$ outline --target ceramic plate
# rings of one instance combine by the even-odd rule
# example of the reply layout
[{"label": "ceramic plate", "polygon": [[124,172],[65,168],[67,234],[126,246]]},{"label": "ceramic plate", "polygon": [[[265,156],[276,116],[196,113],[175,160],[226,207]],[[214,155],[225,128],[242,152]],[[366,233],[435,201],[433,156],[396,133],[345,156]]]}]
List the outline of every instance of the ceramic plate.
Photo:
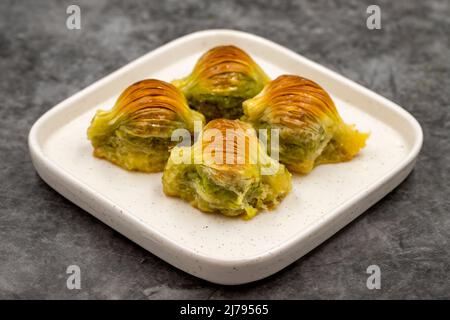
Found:
[{"label": "ceramic plate", "polygon": [[[34,165],[38,173],[47,183],[64,196],[122,234],[167,262],[195,276],[220,284],[239,284],[254,281],[271,275],[298,259],[335,233],[396,187],[411,171],[422,144],[422,130],[417,121],[407,112],[396,104],[329,70],[273,42],[248,33],[226,30],[210,30],[190,34],[169,43],[147,54],[88,87],[49,110],[32,127],[29,137],[29,146]],[[128,85],[145,78],[156,78],[167,81],[182,77],[190,72],[199,56],[212,46],[232,44],[246,50],[272,78],[285,73],[300,75],[316,81],[330,93],[345,122],[357,124],[358,129],[371,132],[367,147],[353,160],[346,163],[319,166],[305,177],[293,176],[293,190],[275,210],[262,212],[252,220],[232,219],[215,214],[205,214],[179,199],[166,197],[162,192],[161,173],[149,174],[129,172],[92,156],[92,148],[86,136],[86,130],[97,108],[110,109],[118,96]]]}]

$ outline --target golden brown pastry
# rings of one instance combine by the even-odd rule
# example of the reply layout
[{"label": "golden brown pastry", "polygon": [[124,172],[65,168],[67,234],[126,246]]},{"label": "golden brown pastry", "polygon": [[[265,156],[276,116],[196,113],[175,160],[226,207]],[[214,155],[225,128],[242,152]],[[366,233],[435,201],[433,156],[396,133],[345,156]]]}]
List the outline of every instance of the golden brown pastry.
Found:
[{"label": "golden brown pastry", "polygon": [[[206,125],[200,138],[192,147],[174,147],[163,174],[163,190],[167,195],[179,197],[187,201],[192,205],[205,212],[218,212],[228,216],[236,216],[241,215],[245,218],[252,218],[261,209],[269,209],[274,207],[291,191],[291,176],[284,166],[268,156],[264,148],[260,143],[253,128],[248,124],[238,120],[217,119],[210,122]],[[181,158],[188,160],[182,163]]]},{"label": "golden brown pastry", "polygon": [[242,115],[242,102],[258,94],[270,79],[248,54],[242,50],[234,46],[229,45],[215,47],[206,52],[198,61],[190,75],[182,79],[173,81],[173,84],[179,88],[186,97],[191,107],[205,115],[207,121],[218,118],[237,119]]},{"label": "golden brown pastry", "polygon": [[94,117],[88,130],[88,137],[94,148],[94,155],[100,158],[104,158],[126,169],[147,172],[153,172],[162,171],[169,156],[169,150],[178,142],[170,140],[174,129],[186,129],[193,133],[195,120],[204,123],[204,117],[199,113],[190,109],[185,98],[178,89],[171,84],[159,80],[147,79],[136,83],[128,87],[120,96],[110,111],[99,110]]},{"label": "golden brown pastry", "polygon": [[353,125],[345,124],[339,114],[331,98],[325,90],[313,81],[294,75],[283,75],[272,81],[256,96],[243,103],[244,115],[242,119],[251,123],[257,129],[279,129],[279,160],[286,165],[290,171],[305,174],[309,172],[318,164],[339,162],[351,160],[365,145],[368,134],[357,131]]}]

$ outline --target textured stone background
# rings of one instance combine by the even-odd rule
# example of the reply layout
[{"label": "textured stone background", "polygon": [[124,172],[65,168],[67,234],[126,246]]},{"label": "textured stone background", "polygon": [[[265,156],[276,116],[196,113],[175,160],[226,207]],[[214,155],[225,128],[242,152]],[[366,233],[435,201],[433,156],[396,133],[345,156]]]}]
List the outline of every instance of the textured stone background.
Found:
[{"label": "textured stone background", "polygon": [[[138,299],[179,298],[278,298],[450,298],[450,189],[449,185],[450,153],[450,2],[446,0],[416,1],[376,1],[382,8],[382,30],[370,31],[365,27],[366,9],[372,1],[208,1],[2,1],[0,8],[0,298],[115,298]],[[27,134],[34,121],[52,106],[127,63],[169,41],[187,33],[208,28],[231,28],[251,32],[273,40],[320,63],[393,100],[411,112],[423,125],[425,142],[415,170],[401,186],[332,238],[309,254],[274,276],[252,284],[235,287],[213,285],[179,271],[136,245],[57,194],[38,177],[31,164],[27,148]],[[65,29],[66,7],[72,3],[80,4],[82,12],[82,31],[72,31]],[[82,290],[67,291],[65,270],[69,264],[78,264],[82,270]],[[366,287],[366,266],[377,263],[382,269],[382,289],[370,291]]]}]

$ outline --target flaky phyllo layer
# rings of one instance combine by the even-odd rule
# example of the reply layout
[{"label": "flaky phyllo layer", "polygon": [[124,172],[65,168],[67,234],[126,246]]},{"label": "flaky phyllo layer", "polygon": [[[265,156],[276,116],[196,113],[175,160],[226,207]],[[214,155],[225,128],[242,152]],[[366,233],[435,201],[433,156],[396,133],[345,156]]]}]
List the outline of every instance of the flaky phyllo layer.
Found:
[{"label": "flaky phyllo layer", "polygon": [[94,148],[94,155],[100,158],[104,158],[126,169],[147,172],[153,172],[162,171],[169,156],[169,151],[177,142],[171,141],[172,132],[177,129],[185,129],[193,133],[195,120],[204,123],[204,117],[199,113],[190,109],[185,98],[177,88],[170,84],[159,80],[148,79],[138,82],[128,87],[120,96],[110,111],[99,110],[94,117],[88,130],[88,137]]},{"label": "flaky phyllo layer", "polygon": [[368,134],[357,131],[353,125],[345,124],[338,113],[332,99],[323,88],[313,81],[295,75],[283,75],[272,81],[263,89],[261,93],[243,103],[244,115],[242,119],[251,123],[256,128],[279,129],[279,154],[280,162],[284,163],[290,171],[305,174],[311,171],[316,165],[326,163],[333,163],[351,160],[365,145]]},{"label": "flaky phyllo layer", "polygon": [[242,50],[234,46],[218,46],[208,51],[199,59],[190,75],[182,79],[173,81],[173,84],[179,88],[187,98],[190,106],[205,115],[207,121],[219,118],[236,119],[242,115],[242,102],[258,94],[270,79],[249,55]]},{"label": "flaky phyllo layer", "polygon": [[192,205],[205,212],[219,212],[228,216],[236,216],[241,215],[245,218],[252,218],[261,209],[270,209],[276,206],[291,190],[291,175],[282,164],[268,156],[264,147],[259,141],[254,130],[249,124],[236,120],[217,119],[210,122],[204,128],[201,135],[192,147],[177,147],[173,149],[163,174],[163,190],[167,195],[179,197],[187,201]]}]

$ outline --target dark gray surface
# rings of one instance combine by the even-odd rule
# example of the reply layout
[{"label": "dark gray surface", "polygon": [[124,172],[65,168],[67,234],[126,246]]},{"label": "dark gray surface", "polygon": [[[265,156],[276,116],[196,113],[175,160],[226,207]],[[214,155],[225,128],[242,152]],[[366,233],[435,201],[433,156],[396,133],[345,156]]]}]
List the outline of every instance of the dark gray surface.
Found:
[{"label": "dark gray surface", "polygon": [[[2,1],[0,5],[0,261],[0,298],[124,298],[128,299],[187,298],[450,298],[450,216],[449,170],[450,166],[450,1],[379,1],[382,11],[382,30],[369,31],[365,25],[367,1],[269,1],[178,1],[75,1],[82,9],[82,30],[70,31],[65,26],[67,1]],[[234,287],[214,285],[185,274],[147,252],[74,205],[47,186],[36,174],[30,161],[26,140],[29,129],[36,119],[52,106],[127,63],[169,41],[187,33],[208,28],[232,28],[254,33],[275,41],[358,82],[403,106],[419,120],[424,130],[425,142],[415,170],[403,184],[355,221],[308,255],[272,277],[252,284]],[[366,287],[366,267],[372,264],[380,265],[382,272],[382,289],[370,291]],[[72,264],[80,265],[82,274],[82,289],[70,291],[66,287],[66,267]]]}]

